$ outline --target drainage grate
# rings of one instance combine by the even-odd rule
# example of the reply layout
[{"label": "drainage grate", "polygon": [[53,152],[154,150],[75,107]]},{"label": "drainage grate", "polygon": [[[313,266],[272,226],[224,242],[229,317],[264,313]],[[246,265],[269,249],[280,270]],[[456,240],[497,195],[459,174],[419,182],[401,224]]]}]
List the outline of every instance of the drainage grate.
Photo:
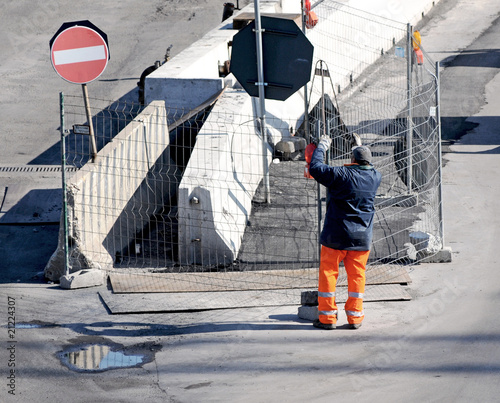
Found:
[{"label": "drainage grate", "polygon": [[[39,173],[46,172],[61,172],[61,166],[34,165],[32,166],[0,166],[0,172],[41,172]],[[75,167],[66,167],[66,172],[76,172],[78,169]]]}]

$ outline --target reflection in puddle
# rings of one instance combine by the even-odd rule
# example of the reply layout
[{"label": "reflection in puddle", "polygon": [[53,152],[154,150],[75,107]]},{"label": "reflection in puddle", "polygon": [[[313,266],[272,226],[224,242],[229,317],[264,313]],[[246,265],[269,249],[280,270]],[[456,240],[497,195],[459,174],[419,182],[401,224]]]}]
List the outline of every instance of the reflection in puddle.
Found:
[{"label": "reflection in puddle", "polygon": [[40,328],[43,326],[39,324],[37,324],[21,323],[17,323],[15,326],[16,329],[27,329],[36,328]]},{"label": "reflection in puddle", "polygon": [[31,329],[46,328],[59,327],[59,325],[55,325],[55,324],[41,322],[37,323],[28,323],[18,322],[14,325],[16,329]]},{"label": "reflection in puddle", "polygon": [[68,351],[60,353],[60,357],[63,363],[73,370],[90,371],[102,371],[112,369],[133,367],[143,363],[144,359],[144,355],[140,354],[132,355],[127,355],[121,351],[113,351],[110,346],[99,344],[94,345],[86,345],[82,346],[76,351],[73,346],[72,351]]}]

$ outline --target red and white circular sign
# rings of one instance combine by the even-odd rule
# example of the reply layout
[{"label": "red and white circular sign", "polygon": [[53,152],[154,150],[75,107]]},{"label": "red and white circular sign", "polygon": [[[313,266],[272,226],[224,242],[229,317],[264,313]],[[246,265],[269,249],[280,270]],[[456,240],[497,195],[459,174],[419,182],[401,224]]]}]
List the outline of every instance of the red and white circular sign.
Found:
[{"label": "red and white circular sign", "polygon": [[52,64],[57,73],[64,79],[72,83],[79,84],[84,84],[92,81],[99,77],[105,69],[107,65],[109,57],[109,50],[106,41],[97,31],[85,26],[73,26],[64,30],[53,40],[51,48],[51,58]]}]

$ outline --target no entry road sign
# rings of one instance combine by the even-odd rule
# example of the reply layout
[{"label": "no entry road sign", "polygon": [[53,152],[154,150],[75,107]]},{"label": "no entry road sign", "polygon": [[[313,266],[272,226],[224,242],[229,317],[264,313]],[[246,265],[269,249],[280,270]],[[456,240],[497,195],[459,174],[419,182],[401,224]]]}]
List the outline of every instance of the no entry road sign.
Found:
[{"label": "no entry road sign", "polygon": [[55,70],[61,77],[69,82],[77,84],[86,84],[98,78],[106,68],[109,58],[109,51],[106,34],[100,30],[88,21],[76,21],[78,22],[64,23],[58,31],[50,41],[51,59],[52,64]]}]

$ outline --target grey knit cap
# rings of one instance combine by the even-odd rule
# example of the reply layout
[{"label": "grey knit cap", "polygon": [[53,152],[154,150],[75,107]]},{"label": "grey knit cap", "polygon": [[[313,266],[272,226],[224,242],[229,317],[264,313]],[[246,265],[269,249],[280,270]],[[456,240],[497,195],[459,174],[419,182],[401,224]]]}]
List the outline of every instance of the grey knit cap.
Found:
[{"label": "grey knit cap", "polygon": [[363,162],[371,163],[372,157],[371,151],[368,146],[361,145],[363,146],[357,146],[352,149],[352,153],[356,161]]}]

